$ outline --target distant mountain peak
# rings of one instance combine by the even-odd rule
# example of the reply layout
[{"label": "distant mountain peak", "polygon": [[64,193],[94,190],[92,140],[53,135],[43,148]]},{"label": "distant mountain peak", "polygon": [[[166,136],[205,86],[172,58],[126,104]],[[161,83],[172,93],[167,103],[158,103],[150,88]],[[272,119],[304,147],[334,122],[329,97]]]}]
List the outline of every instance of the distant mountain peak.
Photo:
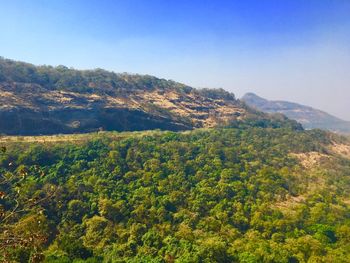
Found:
[{"label": "distant mountain peak", "polygon": [[266,104],[265,103],[269,101],[259,96],[254,93],[249,92],[251,93],[246,93],[242,98],[243,101],[250,101],[254,103],[254,105]]},{"label": "distant mountain peak", "polygon": [[280,113],[285,115],[289,118],[297,121],[303,125],[307,129],[319,128],[342,133],[350,133],[350,122],[342,120],[332,115],[320,110],[312,108],[313,107],[302,105],[297,103],[279,100],[277,101],[272,100],[268,100],[257,95],[253,93],[247,93],[240,99],[243,101],[249,106],[258,110],[268,113]]}]

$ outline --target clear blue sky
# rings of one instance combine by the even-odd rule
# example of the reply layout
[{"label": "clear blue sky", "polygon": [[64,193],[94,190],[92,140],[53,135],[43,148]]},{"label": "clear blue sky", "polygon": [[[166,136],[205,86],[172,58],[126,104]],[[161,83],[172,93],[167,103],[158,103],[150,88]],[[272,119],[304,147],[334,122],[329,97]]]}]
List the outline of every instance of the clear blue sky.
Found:
[{"label": "clear blue sky", "polygon": [[0,0],[0,56],[38,64],[65,65],[77,68],[103,68],[119,72],[127,72],[149,74],[182,82],[197,87],[221,87],[231,91],[240,96],[249,91],[271,99],[284,99],[299,102],[323,109],[350,121],[350,0],[209,0],[45,0]]}]

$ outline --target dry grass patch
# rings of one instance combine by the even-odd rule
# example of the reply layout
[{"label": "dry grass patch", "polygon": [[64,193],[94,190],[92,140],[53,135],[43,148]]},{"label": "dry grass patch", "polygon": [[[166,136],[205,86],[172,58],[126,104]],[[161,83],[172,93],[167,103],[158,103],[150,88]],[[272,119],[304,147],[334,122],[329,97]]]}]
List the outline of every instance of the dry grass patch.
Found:
[{"label": "dry grass patch", "polygon": [[350,145],[344,144],[334,143],[330,146],[330,150],[334,153],[341,155],[343,157],[350,159]]},{"label": "dry grass patch", "polygon": [[301,195],[299,196],[289,196],[287,199],[287,200],[275,203],[273,206],[276,208],[281,209],[290,209],[302,203],[306,200],[306,197]]},{"label": "dry grass patch", "polygon": [[323,163],[330,160],[331,157],[328,155],[317,152],[308,152],[306,153],[291,153],[291,157],[292,156],[298,159],[303,167],[307,169],[315,168],[315,167],[319,166]]}]

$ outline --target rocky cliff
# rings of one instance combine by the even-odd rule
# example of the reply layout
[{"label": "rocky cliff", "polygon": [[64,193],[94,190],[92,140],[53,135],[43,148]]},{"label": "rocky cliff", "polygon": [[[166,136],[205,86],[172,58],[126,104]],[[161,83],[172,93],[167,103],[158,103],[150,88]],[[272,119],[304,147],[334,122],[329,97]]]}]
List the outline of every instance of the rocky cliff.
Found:
[{"label": "rocky cliff", "polygon": [[36,66],[29,64],[0,58],[0,133],[12,135],[18,134],[25,135],[89,132],[101,130],[114,130],[119,131],[152,129],[183,130],[204,127],[213,127],[219,125],[224,125],[236,120],[241,120],[255,114],[232,94],[223,90],[212,90],[208,89],[198,90],[176,82],[148,76],[125,74],[118,74],[98,69],[81,71],[64,67]]}]

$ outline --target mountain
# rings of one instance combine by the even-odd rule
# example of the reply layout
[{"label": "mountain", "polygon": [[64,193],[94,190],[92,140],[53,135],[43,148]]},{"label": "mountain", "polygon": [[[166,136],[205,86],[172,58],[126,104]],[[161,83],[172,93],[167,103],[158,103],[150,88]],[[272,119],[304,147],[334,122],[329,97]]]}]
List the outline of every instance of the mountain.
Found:
[{"label": "mountain", "polygon": [[344,133],[350,133],[350,122],[342,120],[338,118],[320,110],[307,106],[302,105],[295,103],[284,101],[271,101],[260,97],[253,93],[248,93],[243,96],[241,100],[245,102],[248,105],[264,112],[271,113],[281,113],[285,115],[289,118],[297,121],[302,124],[304,128],[308,129],[312,129],[317,128],[324,129],[335,132]]},{"label": "mountain", "polygon": [[17,135],[28,135],[89,132],[101,130],[131,131],[136,130],[162,129],[177,131],[205,127],[212,127],[261,115],[235,98],[234,94],[223,90],[197,89],[172,81],[145,75],[118,74],[100,69],[92,70],[80,70],[70,69],[64,66],[35,66],[31,64],[0,58],[0,134]]}]

